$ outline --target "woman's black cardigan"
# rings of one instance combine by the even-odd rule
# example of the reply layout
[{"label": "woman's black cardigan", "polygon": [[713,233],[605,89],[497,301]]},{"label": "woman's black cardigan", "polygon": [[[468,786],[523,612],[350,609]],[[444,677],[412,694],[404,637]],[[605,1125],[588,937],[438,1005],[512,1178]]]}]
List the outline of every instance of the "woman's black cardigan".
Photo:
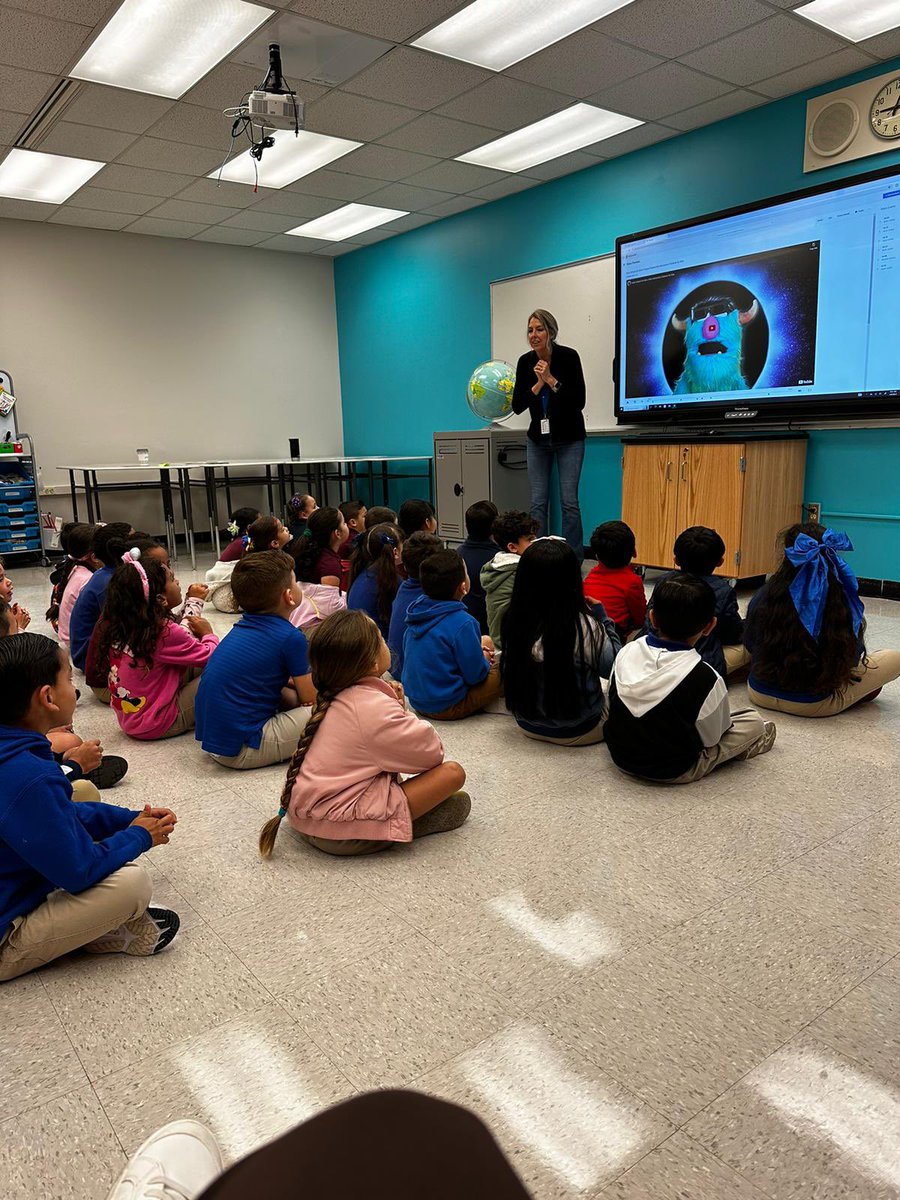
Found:
[{"label": "woman's black cardigan", "polygon": [[[550,374],[558,380],[559,388],[556,394],[551,391],[549,402],[550,438],[553,443],[574,442],[586,438],[583,411],[585,404],[585,383],[579,354],[574,349],[561,345],[554,345],[550,361]],[[533,441],[542,442],[540,423],[544,416],[543,403],[540,393],[536,395],[531,390],[538,379],[533,370],[539,358],[534,351],[528,351],[519,359],[516,368],[516,381],[512,403],[513,409],[517,414],[529,410],[531,418],[527,436]]]}]

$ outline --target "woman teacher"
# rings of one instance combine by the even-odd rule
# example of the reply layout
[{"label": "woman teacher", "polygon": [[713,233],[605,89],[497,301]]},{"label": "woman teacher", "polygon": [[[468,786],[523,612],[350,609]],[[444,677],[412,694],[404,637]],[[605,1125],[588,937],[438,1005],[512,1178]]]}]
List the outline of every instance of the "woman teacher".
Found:
[{"label": "woman teacher", "polygon": [[531,350],[518,359],[512,407],[517,414],[529,410],[531,418],[528,433],[527,462],[531,501],[531,515],[539,522],[539,535],[547,534],[550,479],[554,458],[558,469],[563,535],[581,561],[584,555],[583,532],[578,492],[585,448],[585,383],[579,355],[574,349],[556,343],[558,323],[551,313],[540,308],[529,315],[527,337]]}]

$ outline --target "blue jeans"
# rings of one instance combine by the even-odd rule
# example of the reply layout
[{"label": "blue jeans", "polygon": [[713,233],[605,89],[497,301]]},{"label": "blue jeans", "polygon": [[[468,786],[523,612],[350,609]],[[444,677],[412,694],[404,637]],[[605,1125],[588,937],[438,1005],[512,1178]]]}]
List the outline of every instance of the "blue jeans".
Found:
[{"label": "blue jeans", "polygon": [[584,554],[583,531],[578,491],[585,450],[584,440],[558,444],[548,443],[537,443],[527,439],[527,463],[531,500],[531,514],[539,523],[539,537],[549,532],[548,514],[550,482],[553,463],[555,456],[558,469],[563,535],[581,562]]}]

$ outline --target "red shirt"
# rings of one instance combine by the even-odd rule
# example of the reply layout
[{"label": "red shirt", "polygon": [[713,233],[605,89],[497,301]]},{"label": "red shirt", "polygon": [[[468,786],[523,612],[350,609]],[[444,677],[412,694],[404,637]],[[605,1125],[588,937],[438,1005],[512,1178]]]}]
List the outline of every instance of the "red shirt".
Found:
[{"label": "red shirt", "polygon": [[612,569],[599,564],[592,569],[584,580],[584,592],[587,600],[602,603],[608,615],[618,627],[629,630],[643,628],[647,605],[642,579],[628,566]]}]

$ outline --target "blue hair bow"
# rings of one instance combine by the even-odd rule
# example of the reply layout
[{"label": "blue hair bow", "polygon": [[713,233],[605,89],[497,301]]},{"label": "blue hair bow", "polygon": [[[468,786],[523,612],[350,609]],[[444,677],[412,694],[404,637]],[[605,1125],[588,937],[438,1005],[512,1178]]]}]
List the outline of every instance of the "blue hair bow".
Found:
[{"label": "blue hair bow", "polygon": [[857,579],[851,568],[837,552],[854,549],[846,533],[826,529],[821,542],[805,534],[800,534],[792,547],[785,547],[785,557],[798,569],[789,590],[797,614],[804,627],[816,642],[820,635],[829,582],[829,574],[832,569],[844,592],[851,613],[854,634],[858,635],[864,616],[864,606],[859,596]]}]

